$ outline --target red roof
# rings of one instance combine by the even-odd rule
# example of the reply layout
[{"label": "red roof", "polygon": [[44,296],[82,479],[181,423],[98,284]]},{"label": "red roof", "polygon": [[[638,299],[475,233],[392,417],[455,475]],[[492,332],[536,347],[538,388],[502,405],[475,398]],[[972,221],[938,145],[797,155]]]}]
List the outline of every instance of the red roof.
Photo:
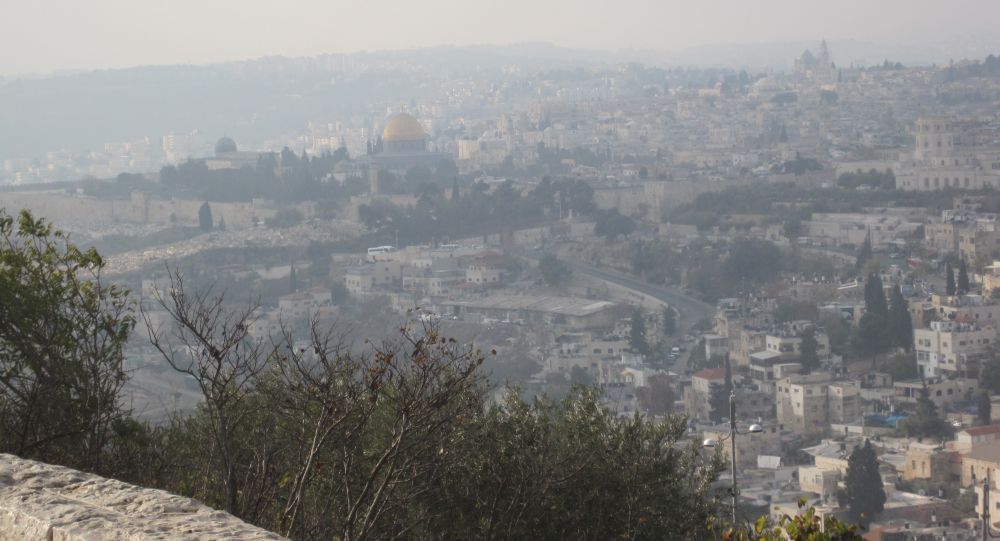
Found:
[{"label": "red roof", "polygon": [[1000,433],[1000,424],[993,424],[989,425],[967,428],[963,431],[974,437],[992,434]]},{"label": "red roof", "polygon": [[693,377],[709,380],[721,380],[725,378],[725,368],[715,368],[713,369],[704,369],[694,373]]}]

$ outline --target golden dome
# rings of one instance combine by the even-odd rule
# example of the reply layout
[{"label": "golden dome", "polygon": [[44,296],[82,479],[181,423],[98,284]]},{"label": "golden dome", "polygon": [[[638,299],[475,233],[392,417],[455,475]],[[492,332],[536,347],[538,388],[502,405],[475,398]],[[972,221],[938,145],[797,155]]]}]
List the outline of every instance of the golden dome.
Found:
[{"label": "golden dome", "polygon": [[413,141],[424,140],[425,136],[425,132],[419,122],[413,117],[405,113],[400,113],[390,117],[383,131],[382,138],[385,142],[406,141]]}]

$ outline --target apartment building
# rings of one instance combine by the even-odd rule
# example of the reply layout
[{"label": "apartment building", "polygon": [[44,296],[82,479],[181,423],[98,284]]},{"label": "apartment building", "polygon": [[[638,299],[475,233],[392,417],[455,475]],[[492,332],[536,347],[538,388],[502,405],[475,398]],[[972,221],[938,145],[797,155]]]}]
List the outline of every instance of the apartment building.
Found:
[{"label": "apartment building", "polygon": [[982,328],[975,323],[967,323],[950,320],[932,321],[928,328],[914,330],[914,344],[919,372],[925,377],[960,374],[968,370],[971,364],[975,365],[978,357],[985,353],[996,340],[997,330],[993,328]]},{"label": "apartment building", "polygon": [[830,424],[854,421],[861,415],[860,388],[856,382],[835,381],[830,373],[814,373],[812,374],[790,376],[778,381],[776,391],[777,417],[782,429],[802,433],[824,433]]}]

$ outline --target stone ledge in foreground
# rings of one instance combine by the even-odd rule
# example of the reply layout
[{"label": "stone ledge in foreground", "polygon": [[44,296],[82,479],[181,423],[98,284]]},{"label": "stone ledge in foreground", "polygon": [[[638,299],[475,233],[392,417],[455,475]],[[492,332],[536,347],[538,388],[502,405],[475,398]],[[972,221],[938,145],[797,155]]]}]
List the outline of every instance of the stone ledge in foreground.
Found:
[{"label": "stone ledge in foreground", "polygon": [[63,467],[25,459],[0,453],[0,541],[137,541],[170,540],[208,541],[225,540],[282,540],[286,538],[248,524],[227,513],[212,509],[192,499],[157,490],[144,488]]}]

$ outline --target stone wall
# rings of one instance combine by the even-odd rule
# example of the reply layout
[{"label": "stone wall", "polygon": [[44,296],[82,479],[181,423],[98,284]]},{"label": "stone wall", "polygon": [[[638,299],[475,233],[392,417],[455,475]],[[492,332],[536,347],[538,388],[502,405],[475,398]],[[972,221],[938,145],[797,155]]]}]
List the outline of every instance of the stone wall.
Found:
[{"label": "stone wall", "polygon": [[200,541],[231,540],[284,540],[276,534],[251,526],[226,513],[212,509],[194,500],[162,491],[142,488],[63,467],[22,459],[12,455],[0,454],[0,541],[97,541],[196,540]]},{"label": "stone wall", "polygon": [[[196,200],[150,198],[140,193],[133,193],[131,199],[102,199],[52,191],[46,192],[0,192],[0,208],[5,208],[9,214],[16,214],[23,208],[29,209],[38,217],[43,217],[59,225],[65,223],[83,226],[90,224],[104,225],[115,222],[147,224],[198,226],[198,212],[203,202]],[[258,206],[251,202],[209,202],[216,226],[222,218],[228,227],[250,227],[256,219],[265,220],[275,216],[275,209]],[[299,205],[307,218],[311,214],[309,205]]]}]

